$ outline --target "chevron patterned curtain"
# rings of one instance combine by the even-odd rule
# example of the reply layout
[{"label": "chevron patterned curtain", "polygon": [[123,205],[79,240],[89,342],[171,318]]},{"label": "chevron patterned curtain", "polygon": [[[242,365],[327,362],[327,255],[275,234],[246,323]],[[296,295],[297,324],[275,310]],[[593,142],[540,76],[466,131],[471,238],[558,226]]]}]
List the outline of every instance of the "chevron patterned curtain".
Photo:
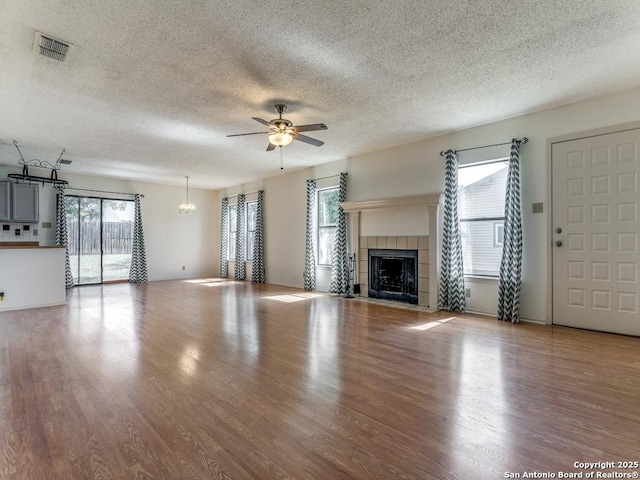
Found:
[{"label": "chevron patterned curtain", "polygon": [[504,239],[498,286],[498,303],[497,316],[498,320],[520,323],[519,311],[521,280],[522,248],[523,250],[520,190],[520,160],[519,152],[520,142],[513,138],[511,147],[505,199]]},{"label": "chevron patterned curtain", "polygon": [[455,312],[463,312],[465,308],[465,293],[463,269],[463,261],[461,240],[458,211],[458,158],[455,151],[450,150],[446,152],[443,224],[442,239],[441,270],[438,303],[439,308]]},{"label": "chevron patterned curtain", "polygon": [[246,277],[246,217],[245,194],[239,194],[237,197],[237,221],[235,265],[235,269],[234,276],[235,280],[244,280]]},{"label": "chevron patterned curtain", "polygon": [[[346,293],[349,287],[349,268],[347,246],[347,238],[346,215],[341,205],[339,206],[336,232],[333,249],[333,259],[330,288],[328,293],[334,293],[341,294]],[[347,186],[347,172],[340,173],[340,180],[338,196],[338,202],[346,202]]]},{"label": "chevron patterned curtain", "polygon": [[146,283],[148,280],[146,255],[142,220],[140,195],[136,194],[134,199],[135,205],[133,239],[131,263],[129,277],[129,283]]},{"label": "chevron patterned curtain", "polygon": [[229,232],[229,199],[225,196],[222,200],[221,215],[221,234],[220,257],[220,278],[228,278],[228,254]]},{"label": "chevron patterned curtain", "polygon": [[56,214],[56,235],[55,244],[59,246],[65,245],[65,284],[66,288],[70,288],[74,286],[73,276],[71,271],[68,244],[68,233],[66,217],[66,205],[65,188],[63,184],[55,187],[58,191],[57,197]]},{"label": "chevron patterned curtain", "polygon": [[304,289],[308,291],[314,291],[316,288],[316,282],[314,228],[316,197],[316,183],[315,179],[307,179],[307,199],[306,222],[305,258],[305,265],[303,277],[304,283]]},{"label": "chevron patterned curtain", "polygon": [[254,235],[252,273],[252,283],[265,283],[264,245],[263,218],[263,190],[259,190],[258,195],[256,213],[256,223]]}]

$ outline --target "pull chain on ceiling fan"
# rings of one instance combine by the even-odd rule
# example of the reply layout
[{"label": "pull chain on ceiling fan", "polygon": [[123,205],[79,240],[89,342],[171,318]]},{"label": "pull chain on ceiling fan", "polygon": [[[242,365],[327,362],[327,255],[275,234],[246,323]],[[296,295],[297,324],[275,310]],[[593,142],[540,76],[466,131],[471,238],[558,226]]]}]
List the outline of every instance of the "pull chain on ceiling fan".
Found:
[{"label": "pull chain on ceiling fan", "polygon": [[258,117],[251,117],[256,121],[270,128],[269,132],[256,132],[239,134],[227,135],[227,137],[231,137],[253,135],[263,134],[268,136],[269,144],[266,150],[270,151],[274,150],[276,146],[282,147],[290,144],[294,139],[315,146],[322,146],[324,142],[308,136],[299,133],[303,132],[321,130],[327,130],[328,127],[323,123],[294,126],[292,122],[286,119],[282,118],[282,115],[287,108],[285,104],[277,104],[274,106],[279,118],[268,121]]}]

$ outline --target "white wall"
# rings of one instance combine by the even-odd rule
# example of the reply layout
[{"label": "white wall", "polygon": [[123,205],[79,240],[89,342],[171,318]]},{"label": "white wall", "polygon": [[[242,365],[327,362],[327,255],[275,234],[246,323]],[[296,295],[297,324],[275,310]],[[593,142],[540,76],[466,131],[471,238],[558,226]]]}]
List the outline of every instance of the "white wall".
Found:
[{"label": "white wall", "polygon": [[[178,204],[185,200],[186,188],[66,174],[62,168],[58,178],[69,181],[69,187],[143,194],[142,211],[149,281],[215,275],[219,270],[219,213],[212,215],[211,211],[218,212],[217,193],[210,191],[189,188],[190,201],[196,204],[198,210],[192,215],[178,214]],[[38,239],[41,245],[53,245],[55,241],[55,190],[50,184],[40,185],[40,218]],[[68,188],[66,193],[73,195],[99,196],[107,198],[134,198],[129,196],[87,192]],[[8,173],[22,173],[20,168],[0,167],[0,179],[5,179]],[[30,169],[31,174],[48,176],[48,170]],[[42,228],[43,222],[51,222],[52,228],[48,229]]]},{"label": "white wall", "polygon": [[[348,171],[348,201],[354,201],[429,193],[443,190],[444,162],[438,152],[451,148],[459,149],[509,141],[512,137],[528,136],[531,142],[521,148],[522,168],[522,196],[524,235],[523,281],[521,303],[521,314],[524,319],[547,322],[547,283],[551,276],[547,269],[547,217],[550,207],[547,203],[547,140],[557,136],[640,120],[640,89],[633,90],[549,110],[530,114],[487,125],[451,133],[414,143],[338,161],[318,167],[289,173],[266,179],[259,183],[240,186],[220,192],[219,196],[253,190],[258,185],[265,190],[265,219],[266,275],[269,283],[301,287],[304,263],[305,179],[337,174],[341,171]],[[496,283],[470,281],[467,286],[472,290],[468,305],[471,310],[495,314]],[[508,146],[502,151],[496,149],[459,154],[461,163],[475,161],[484,156],[507,156]],[[533,202],[544,202],[544,214],[531,214]]]}]

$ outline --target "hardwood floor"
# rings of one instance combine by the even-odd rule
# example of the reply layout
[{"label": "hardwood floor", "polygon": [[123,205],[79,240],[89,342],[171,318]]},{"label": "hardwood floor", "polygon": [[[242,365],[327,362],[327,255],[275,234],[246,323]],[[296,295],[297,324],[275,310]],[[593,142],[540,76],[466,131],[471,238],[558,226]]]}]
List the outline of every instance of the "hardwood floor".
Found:
[{"label": "hardwood floor", "polygon": [[[421,313],[281,287],[218,281],[199,282],[168,281],[139,286],[120,284],[73,288],[67,306],[0,313],[0,479],[272,479],[492,479],[507,478],[507,472],[590,472],[573,462],[640,461],[640,339],[550,326],[504,324],[488,318]],[[627,473],[640,469],[594,469]]]}]

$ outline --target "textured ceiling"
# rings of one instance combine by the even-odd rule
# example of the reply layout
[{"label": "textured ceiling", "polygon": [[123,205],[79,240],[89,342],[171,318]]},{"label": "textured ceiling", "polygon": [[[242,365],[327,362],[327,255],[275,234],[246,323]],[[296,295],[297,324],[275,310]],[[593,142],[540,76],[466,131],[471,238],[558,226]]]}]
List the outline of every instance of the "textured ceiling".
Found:
[{"label": "textured ceiling", "polygon": [[[94,0],[0,0],[0,164],[17,166],[18,157],[11,140],[17,139],[26,158],[55,161],[63,147],[72,164],[61,169],[61,179],[65,172],[183,185],[183,175],[190,175],[192,187],[223,188],[281,173],[279,151],[266,152],[267,136],[225,137],[230,134],[263,130],[251,117],[276,118],[272,105],[281,102],[290,106],[285,116],[296,124],[325,122],[329,129],[308,134],[325,142],[321,148],[297,142],[283,149],[285,169],[307,167],[418,140],[442,133],[630,88],[640,86],[640,2],[636,0],[502,0],[342,1],[268,0],[256,1]],[[32,53],[35,30],[74,44],[64,64]]]}]

